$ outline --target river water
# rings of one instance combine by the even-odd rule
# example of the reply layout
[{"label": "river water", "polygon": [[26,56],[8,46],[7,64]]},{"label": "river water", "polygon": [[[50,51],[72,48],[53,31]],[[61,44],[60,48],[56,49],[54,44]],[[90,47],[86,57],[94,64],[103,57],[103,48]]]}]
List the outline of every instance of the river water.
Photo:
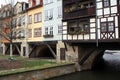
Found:
[{"label": "river water", "polygon": [[104,55],[103,57],[104,61],[104,65],[101,65],[101,70],[100,68],[98,69],[94,69],[90,71],[86,71],[78,72],[66,75],[53,78],[49,79],[50,80],[120,80],[120,51],[111,51],[107,50]]}]

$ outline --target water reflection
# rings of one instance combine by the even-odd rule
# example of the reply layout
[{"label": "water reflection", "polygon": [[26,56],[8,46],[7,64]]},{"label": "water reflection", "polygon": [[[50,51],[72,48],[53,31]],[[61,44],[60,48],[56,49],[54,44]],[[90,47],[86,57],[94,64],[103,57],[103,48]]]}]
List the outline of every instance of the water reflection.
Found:
[{"label": "water reflection", "polygon": [[103,58],[104,60],[102,64],[104,65],[101,65],[102,69],[98,70],[86,71],[78,72],[71,74],[58,77],[49,79],[50,80],[120,80],[120,71],[119,73],[120,69],[120,51],[111,51],[107,50],[104,55]]}]

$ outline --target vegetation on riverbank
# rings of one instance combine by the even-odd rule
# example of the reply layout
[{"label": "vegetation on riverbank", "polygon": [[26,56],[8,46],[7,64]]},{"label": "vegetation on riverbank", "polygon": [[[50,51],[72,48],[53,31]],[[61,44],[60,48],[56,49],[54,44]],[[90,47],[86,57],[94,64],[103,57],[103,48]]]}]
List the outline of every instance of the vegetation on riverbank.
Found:
[{"label": "vegetation on riverbank", "polygon": [[0,76],[5,75],[18,73],[32,70],[45,69],[46,68],[62,65],[67,63],[61,63],[63,64],[59,63],[56,63],[55,60],[51,60],[39,59],[35,59],[31,58],[33,59],[28,58],[24,58],[17,56],[13,56],[13,60],[11,60],[13,61],[9,60],[9,56],[6,56],[0,55],[0,66],[1,64],[0,69]]}]

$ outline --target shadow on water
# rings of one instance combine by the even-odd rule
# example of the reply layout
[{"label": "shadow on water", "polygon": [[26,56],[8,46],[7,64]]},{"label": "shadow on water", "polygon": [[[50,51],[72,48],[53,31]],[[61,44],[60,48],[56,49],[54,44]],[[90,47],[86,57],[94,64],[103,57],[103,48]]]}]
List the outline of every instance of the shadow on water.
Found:
[{"label": "shadow on water", "polygon": [[93,65],[93,69],[90,71],[86,71],[78,72],[62,76],[49,79],[50,80],[120,80],[120,52],[115,52],[115,53],[108,51],[104,53],[103,57],[102,57],[97,60],[96,59],[97,63],[96,62],[94,67]]}]

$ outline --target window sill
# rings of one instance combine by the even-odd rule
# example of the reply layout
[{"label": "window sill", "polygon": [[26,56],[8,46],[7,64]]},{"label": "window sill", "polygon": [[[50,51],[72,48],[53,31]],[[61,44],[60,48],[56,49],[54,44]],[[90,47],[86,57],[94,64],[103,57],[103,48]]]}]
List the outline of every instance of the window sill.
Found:
[{"label": "window sill", "polygon": [[54,37],[54,35],[43,35],[43,37],[47,38]]}]

